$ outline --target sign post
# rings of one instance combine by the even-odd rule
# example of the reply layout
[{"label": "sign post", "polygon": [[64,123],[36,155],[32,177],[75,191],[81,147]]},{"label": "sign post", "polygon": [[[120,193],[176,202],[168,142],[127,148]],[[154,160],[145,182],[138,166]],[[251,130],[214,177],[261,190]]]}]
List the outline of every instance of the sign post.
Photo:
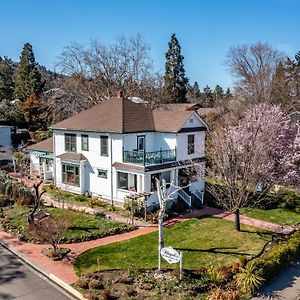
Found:
[{"label": "sign post", "polygon": [[159,259],[160,262],[160,256],[162,256],[167,262],[171,264],[178,263],[180,264],[180,280],[182,280],[183,276],[183,259],[182,252],[178,253],[173,247],[169,246],[167,247],[163,247],[160,252]]},{"label": "sign post", "polygon": [[182,252],[180,252],[180,280],[182,280],[183,274],[183,261]]}]

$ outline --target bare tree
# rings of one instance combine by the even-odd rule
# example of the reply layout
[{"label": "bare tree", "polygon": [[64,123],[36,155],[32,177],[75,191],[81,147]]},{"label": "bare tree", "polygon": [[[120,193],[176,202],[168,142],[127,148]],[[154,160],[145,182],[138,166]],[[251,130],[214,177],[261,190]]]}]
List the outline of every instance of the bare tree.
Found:
[{"label": "bare tree", "polygon": [[40,191],[40,186],[43,182],[43,180],[42,180],[33,185],[34,195],[34,205],[33,209],[29,212],[27,219],[29,224],[33,224],[34,222],[34,215],[38,208],[39,208],[41,201],[41,199],[42,195],[47,191],[45,190],[41,192]]},{"label": "bare tree", "polygon": [[73,106],[75,111],[81,110],[114,96],[118,90],[123,90],[125,97],[139,97],[147,101],[150,97],[145,96],[145,90],[152,91],[154,96],[159,91],[162,85],[160,79],[160,75],[153,71],[153,65],[149,55],[149,47],[140,34],[127,38],[122,36],[113,43],[108,45],[103,44],[98,41],[92,41],[87,45],[82,45],[74,42],[68,46],[64,48],[58,60],[57,66],[58,70],[66,76],[61,82],[63,87],[73,98]]},{"label": "bare tree", "polygon": [[279,52],[267,43],[258,42],[254,44],[247,44],[230,48],[225,64],[229,67],[232,74],[236,79],[235,86],[235,92],[237,97],[251,102],[258,102],[267,101],[269,98],[271,86],[272,78],[275,73],[276,68],[279,62],[283,60],[283,54]]},{"label": "bare tree", "polygon": [[67,216],[63,216],[55,217],[49,216],[39,221],[29,224],[28,231],[30,237],[37,239],[42,243],[49,243],[53,248],[53,255],[57,254],[57,251],[59,247],[60,242],[64,234],[70,225],[71,224],[69,219]]}]

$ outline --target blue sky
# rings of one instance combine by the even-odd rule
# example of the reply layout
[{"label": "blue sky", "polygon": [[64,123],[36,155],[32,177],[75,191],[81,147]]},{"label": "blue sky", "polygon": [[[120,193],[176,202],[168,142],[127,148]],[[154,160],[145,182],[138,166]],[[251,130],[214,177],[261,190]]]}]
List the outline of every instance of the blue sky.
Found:
[{"label": "blue sky", "polygon": [[182,52],[185,57],[186,72],[191,82],[198,81],[202,88],[206,83],[213,87],[217,84],[221,84],[224,88],[232,85],[232,77],[223,62],[230,47],[240,44],[261,41],[267,42],[293,57],[296,52],[300,50],[300,0],[208,0],[204,1],[196,0],[112,0],[108,1],[90,0],[0,0],[0,56],[8,56],[17,61],[24,42],[30,42],[33,46],[37,61],[48,68],[52,69],[63,47],[74,41],[85,43],[92,39],[98,39],[104,43],[113,41],[115,37],[123,34],[127,35],[142,33],[145,39],[151,45],[151,54],[156,68],[163,71],[167,44],[172,33],[176,33],[182,47]]}]

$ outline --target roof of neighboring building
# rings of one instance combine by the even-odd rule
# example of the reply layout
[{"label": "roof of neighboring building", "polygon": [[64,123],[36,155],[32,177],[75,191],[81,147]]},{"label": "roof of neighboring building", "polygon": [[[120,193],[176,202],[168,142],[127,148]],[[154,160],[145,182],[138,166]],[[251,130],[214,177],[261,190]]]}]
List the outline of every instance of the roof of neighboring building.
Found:
[{"label": "roof of neighboring building", "polygon": [[31,150],[46,152],[53,152],[53,137],[52,137],[38,143],[31,145],[26,149]]},{"label": "roof of neighboring building", "polygon": [[64,153],[60,155],[59,155],[56,157],[64,160],[80,161],[84,161],[88,159],[82,154],[80,153],[75,153],[67,152],[69,153]]},{"label": "roof of neighboring building", "polygon": [[[102,132],[125,133],[142,132],[153,131],[178,132],[184,123],[195,111],[183,109],[169,109],[167,106],[153,111],[148,108],[142,103],[135,103],[130,100],[122,98],[112,98],[96,105],[85,111],[79,113],[67,119],[52,126],[53,129],[87,131]],[[185,105],[185,108],[190,107]]]}]

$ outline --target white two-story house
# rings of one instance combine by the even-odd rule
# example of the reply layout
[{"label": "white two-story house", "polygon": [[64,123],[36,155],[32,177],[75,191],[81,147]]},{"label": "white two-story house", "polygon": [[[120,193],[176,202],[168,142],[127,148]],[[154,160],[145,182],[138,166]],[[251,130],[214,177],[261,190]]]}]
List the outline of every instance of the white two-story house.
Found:
[{"label": "white two-story house", "polygon": [[149,207],[157,205],[158,201],[156,190],[155,178],[171,182],[176,186],[186,186],[185,191],[180,192],[185,201],[190,201],[193,194],[201,202],[201,194],[204,190],[204,179],[202,173],[195,176],[194,168],[195,164],[204,166],[205,158],[205,137],[206,125],[195,110],[189,110],[188,106],[183,104],[166,107],[151,111],[140,103],[135,103],[122,97],[116,97],[98,104],[87,110],[77,114],[51,127],[53,131],[53,179],[56,186],[74,193],[83,194],[88,193],[112,201],[123,202],[127,195],[136,193],[147,195],[147,203]]}]

